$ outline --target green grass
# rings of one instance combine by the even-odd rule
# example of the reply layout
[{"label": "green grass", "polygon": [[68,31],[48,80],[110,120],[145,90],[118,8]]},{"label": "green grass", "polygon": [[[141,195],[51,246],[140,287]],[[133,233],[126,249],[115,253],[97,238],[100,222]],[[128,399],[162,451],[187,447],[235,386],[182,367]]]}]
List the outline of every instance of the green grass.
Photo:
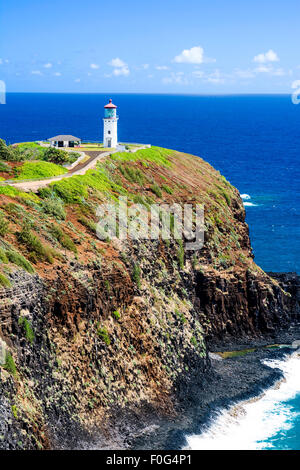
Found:
[{"label": "green grass", "polygon": [[34,262],[39,261],[45,261],[49,263],[53,263],[53,250],[49,247],[44,245],[41,241],[30,229],[28,225],[24,224],[20,233],[17,233],[17,238],[20,243],[26,246],[26,247],[30,253],[30,257]]},{"label": "green grass", "polygon": [[168,158],[173,153],[171,150],[165,149],[158,147],[153,147],[145,149],[139,150],[134,153],[122,152],[116,152],[109,157],[113,160],[122,161],[129,161],[133,162],[138,161],[145,163],[151,162],[156,164],[160,166],[167,167],[171,166],[171,163]]},{"label": "green grass", "polygon": [[6,356],[5,363],[3,366],[4,369],[8,371],[8,372],[14,376],[16,375],[17,371],[15,363],[11,353],[10,352],[6,352]]},{"label": "green grass", "polygon": [[23,328],[25,335],[27,341],[31,344],[34,342],[35,336],[31,325],[29,321],[24,317],[20,317],[18,321],[19,326],[20,326]]},{"label": "green grass", "polygon": [[6,220],[2,214],[0,214],[0,236],[4,237],[8,232],[9,230],[9,224],[7,220]]},{"label": "green grass", "polygon": [[162,192],[159,186],[155,183],[156,184],[153,184],[150,188],[153,193],[158,197],[161,198],[162,196]]},{"label": "green grass", "polygon": [[67,171],[63,166],[57,165],[53,163],[42,161],[36,162],[26,162],[18,169],[18,173],[15,179],[16,180],[36,179],[52,177],[61,175],[66,173]]},{"label": "green grass", "polygon": [[137,264],[135,264],[133,268],[132,277],[133,281],[135,282],[138,288],[140,288],[141,284],[140,277],[141,279],[141,270],[139,265]]},{"label": "green grass", "polygon": [[27,193],[11,186],[7,185],[0,185],[0,194],[15,198],[20,198],[24,200],[28,200],[37,203],[41,202],[40,201],[39,197],[32,193]]},{"label": "green grass", "polygon": [[119,311],[118,310],[114,310],[116,311],[112,311],[114,312],[112,313],[115,319],[118,320],[121,318],[121,315]]},{"label": "green grass", "polygon": [[99,337],[104,341],[107,346],[110,345],[111,341],[109,334],[106,328],[99,328],[97,332]]},{"label": "green grass", "polygon": [[116,192],[119,194],[125,194],[126,192],[124,188],[111,181],[109,176],[104,168],[99,165],[96,170],[92,169],[88,170],[84,175],[78,175],[68,178],[64,178],[61,180],[53,183],[49,186],[61,199],[67,203],[79,203],[89,198],[89,192],[98,192],[110,194]]},{"label": "green grass", "polygon": [[0,273],[0,286],[9,288],[10,286],[11,288],[11,284],[9,280],[4,274]]},{"label": "green grass", "polygon": [[[31,274],[34,273],[34,269],[29,261],[23,256],[19,253],[13,250],[2,250],[4,253],[6,259],[13,264],[17,265],[17,266],[21,267]],[[0,252],[0,259],[1,257],[1,251]]]},{"label": "green grass", "polygon": [[59,227],[55,225],[51,225],[50,232],[56,240],[60,243],[62,247],[71,251],[75,253],[77,253],[77,249],[74,243],[70,237]]}]

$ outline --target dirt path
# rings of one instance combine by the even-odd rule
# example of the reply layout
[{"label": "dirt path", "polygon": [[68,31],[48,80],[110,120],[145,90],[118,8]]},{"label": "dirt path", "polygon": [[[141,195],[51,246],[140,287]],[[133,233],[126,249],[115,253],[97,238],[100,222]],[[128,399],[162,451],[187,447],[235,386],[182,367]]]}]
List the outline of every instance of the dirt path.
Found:
[{"label": "dirt path", "polygon": [[51,178],[46,178],[39,180],[32,180],[16,182],[10,182],[9,185],[26,192],[33,191],[31,192],[36,192],[40,189],[50,184],[50,183],[58,181],[64,178],[68,178],[77,175],[82,175],[86,173],[86,171],[94,167],[98,161],[118,151],[119,150],[113,150],[108,152],[94,151],[89,151],[85,152],[90,158],[85,163],[80,163],[73,168],[68,173]]}]

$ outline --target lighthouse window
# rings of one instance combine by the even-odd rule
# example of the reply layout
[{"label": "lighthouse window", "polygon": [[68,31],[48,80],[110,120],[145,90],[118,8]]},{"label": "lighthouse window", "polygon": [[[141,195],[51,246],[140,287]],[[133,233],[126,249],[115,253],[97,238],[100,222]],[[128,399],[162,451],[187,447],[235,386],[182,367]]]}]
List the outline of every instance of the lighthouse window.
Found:
[{"label": "lighthouse window", "polygon": [[108,134],[111,134],[111,131],[109,129]]}]

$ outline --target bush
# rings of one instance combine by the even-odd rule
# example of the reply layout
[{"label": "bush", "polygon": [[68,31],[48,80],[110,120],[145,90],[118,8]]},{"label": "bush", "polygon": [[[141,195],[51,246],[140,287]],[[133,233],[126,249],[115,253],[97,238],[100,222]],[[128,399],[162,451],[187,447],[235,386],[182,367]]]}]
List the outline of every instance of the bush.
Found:
[{"label": "bush", "polygon": [[71,164],[78,160],[80,157],[81,156],[80,153],[73,151],[69,152],[68,153],[68,163]]},{"label": "bush", "polygon": [[44,154],[44,159],[49,162],[51,162],[57,164],[63,164],[68,162],[69,157],[67,152],[63,150],[52,147],[47,148],[47,149]]},{"label": "bush", "polygon": [[52,196],[53,197],[48,197],[42,201],[41,208],[42,209],[44,213],[54,216],[57,219],[61,220],[65,220],[66,218],[66,214],[63,201],[59,198]]},{"label": "bush", "polygon": [[38,260],[53,263],[53,257],[50,248],[43,245],[39,238],[32,232],[27,224],[24,224],[20,233],[17,234],[17,238],[19,242],[24,244],[30,252],[30,256],[35,263]]},{"label": "bush", "polygon": [[67,234],[62,231],[60,227],[53,225],[52,224],[50,231],[53,236],[61,245],[63,247],[75,253],[77,253],[77,249],[74,243],[70,237]]},{"label": "bush", "polygon": [[119,320],[121,317],[121,315],[119,311],[118,310],[114,310],[116,311],[113,311],[113,315],[115,318],[115,319]]},{"label": "bush", "polygon": [[140,279],[141,275],[141,270],[139,265],[137,264],[135,264],[133,268],[132,278],[133,280],[136,284],[139,289],[141,285]]},{"label": "bush", "polygon": [[88,219],[87,217],[81,216],[76,219],[84,226],[90,230],[94,233],[96,233],[97,228],[97,224],[92,220]]},{"label": "bush", "polygon": [[2,214],[0,214],[0,236],[4,237],[7,233],[9,230],[9,224],[7,220],[6,220]]},{"label": "bush", "polygon": [[3,368],[13,375],[15,376],[17,371],[15,363],[11,353],[10,352],[6,352],[6,356],[5,363],[3,366]]},{"label": "bush", "polygon": [[17,170],[17,176],[15,179],[19,180],[28,179],[35,179],[52,177],[64,174],[66,173],[66,169],[61,166],[49,162],[41,161],[39,162],[25,162],[20,169]]},{"label": "bush", "polygon": [[99,337],[104,341],[107,346],[110,345],[111,341],[109,334],[106,328],[99,328],[97,332]]},{"label": "bush", "polygon": [[4,249],[0,248],[0,262],[6,264],[8,263],[8,259],[6,253]]},{"label": "bush", "polygon": [[141,186],[143,186],[144,182],[144,176],[142,172],[138,169],[132,167],[126,166],[121,166],[120,164],[119,169],[120,171],[125,178],[129,181],[134,183],[138,183]]},{"label": "bush", "polygon": [[31,344],[34,342],[35,336],[31,325],[29,321],[24,317],[20,317],[18,321],[18,324],[23,328],[25,335],[27,341]]},{"label": "bush", "polygon": [[169,194],[173,194],[173,190],[168,186],[164,184],[163,186],[162,184],[162,187],[164,190],[165,191]]},{"label": "bush", "polygon": [[11,284],[9,280],[6,276],[1,273],[0,274],[0,286],[5,287],[11,287]]},{"label": "bush", "polygon": [[14,159],[14,152],[12,148],[6,145],[6,142],[2,139],[0,139],[0,160],[11,161]]},{"label": "bush", "polygon": [[184,250],[182,241],[180,239],[179,244],[179,248],[177,253],[177,257],[180,268],[183,269],[184,267]]},{"label": "bush", "polygon": [[24,269],[28,272],[30,273],[34,273],[34,269],[29,261],[23,256],[19,253],[15,251],[11,250],[7,250],[6,249],[5,254],[8,260],[12,263]]},{"label": "bush", "polygon": [[158,197],[161,198],[162,196],[162,192],[159,186],[156,183],[150,187],[151,191]]}]

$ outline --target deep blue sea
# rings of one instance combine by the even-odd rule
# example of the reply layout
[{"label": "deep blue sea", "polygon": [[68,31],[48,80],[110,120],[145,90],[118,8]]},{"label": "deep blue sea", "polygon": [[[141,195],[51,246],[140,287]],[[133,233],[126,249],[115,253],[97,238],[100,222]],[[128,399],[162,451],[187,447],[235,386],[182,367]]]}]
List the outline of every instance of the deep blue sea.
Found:
[{"label": "deep blue sea", "polygon": [[[103,107],[111,97],[118,107],[119,121],[119,141],[146,143],[179,150],[201,156],[221,172],[243,194],[256,262],[266,271],[300,271],[299,257],[300,251],[300,177],[299,155],[300,151],[300,106],[293,105],[289,96],[272,95],[216,96],[116,94],[111,96],[99,94],[12,94],[7,94],[7,105],[0,105],[0,138],[4,138],[8,143],[46,139],[58,134],[72,134],[86,141],[102,141],[102,127]],[[266,415],[260,414],[257,419],[261,419],[269,433],[262,433],[259,447],[287,448],[300,449],[300,400],[299,383],[291,385],[294,393],[287,393],[277,406],[271,407]],[[258,442],[257,425],[252,425],[256,433],[251,442]],[[271,421],[275,426],[266,426]]]}]

